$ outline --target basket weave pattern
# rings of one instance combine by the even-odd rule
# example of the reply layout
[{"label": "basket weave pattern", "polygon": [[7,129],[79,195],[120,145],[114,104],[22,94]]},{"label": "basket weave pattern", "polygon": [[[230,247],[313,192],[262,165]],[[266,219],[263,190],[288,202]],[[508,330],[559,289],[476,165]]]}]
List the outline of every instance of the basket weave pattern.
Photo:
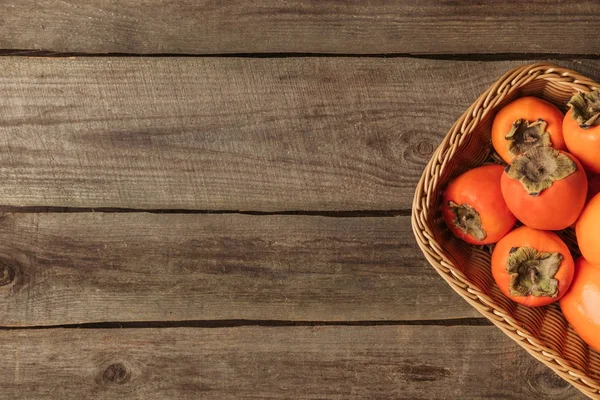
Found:
[{"label": "basket weave pattern", "polygon": [[[517,97],[532,95],[546,99],[566,112],[566,103],[572,95],[579,91],[589,91],[600,87],[598,83],[573,71],[550,64],[533,64],[516,68],[508,72],[480,96],[454,124],[428,164],[417,186],[413,204],[412,225],[418,243],[428,261],[456,292],[532,355],[591,398],[600,399],[600,354],[587,346],[569,326],[556,303],[545,307],[531,308],[516,304],[505,297],[494,283],[490,266],[490,248],[471,246],[452,236],[444,225],[440,210],[442,192],[449,181],[467,170],[496,159],[491,146],[491,125],[496,111]],[[578,252],[573,231],[558,232],[577,256]]]}]

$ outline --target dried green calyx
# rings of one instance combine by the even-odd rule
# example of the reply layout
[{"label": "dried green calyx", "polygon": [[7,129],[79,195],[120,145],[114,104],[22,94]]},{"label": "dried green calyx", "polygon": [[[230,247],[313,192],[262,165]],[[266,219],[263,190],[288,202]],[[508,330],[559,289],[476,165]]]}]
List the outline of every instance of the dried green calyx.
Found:
[{"label": "dried green calyx", "polygon": [[594,91],[587,93],[580,92],[571,98],[568,104],[571,108],[572,116],[578,123],[581,128],[587,129],[593,126],[600,125],[600,91],[594,89]]},{"label": "dried green calyx", "polygon": [[510,251],[506,268],[510,276],[509,291],[512,296],[526,296],[530,295],[538,297],[556,297],[558,294],[558,282],[554,277],[559,268],[564,257],[559,253],[541,252],[531,247],[513,247]]},{"label": "dried green calyx", "polygon": [[511,129],[505,137],[505,139],[509,141],[509,154],[514,157],[531,149],[538,146],[551,146],[550,133],[546,131],[547,123],[541,119],[531,123],[524,119],[518,119],[513,124]]},{"label": "dried green calyx", "polygon": [[448,203],[450,209],[454,215],[453,224],[465,234],[469,234],[478,240],[484,240],[487,235],[485,231],[482,227],[480,214],[474,208],[467,204],[462,204],[460,205],[450,200]]},{"label": "dried green calyx", "polygon": [[514,159],[513,164],[507,167],[506,171],[509,177],[520,181],[529,195],[537,196],[544,190],[550,188],[554,181],[566,178],[577,170],[577,166],[573,160],[563,153],[551,147],[535,147]]}]

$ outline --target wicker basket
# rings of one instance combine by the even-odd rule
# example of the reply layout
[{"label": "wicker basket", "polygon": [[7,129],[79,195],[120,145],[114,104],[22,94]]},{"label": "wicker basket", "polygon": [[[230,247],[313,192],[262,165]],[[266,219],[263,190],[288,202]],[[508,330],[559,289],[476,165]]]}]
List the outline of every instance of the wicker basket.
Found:
[{"label": "wicker basket", "polygon": [[[492,278],[490,264],[490,248],[471,246],[453,237],[444,225],[440,210],[441,194],[446,184],[453,178],[469,169],[495,159],[491,145],[491,124],[496,111],[519,96],[532,95],[546,99],[565,111],[568,99],[578,91],[589,91],[600,86],[596,82],[573,71],[550,64],[534,64],[519,67],[508,72],[480,96],[454,124],[428,164],[417,186],[413,204],[412,225],[418,243],[426,258],[451,287],[482,314],[536,358],[551,368],[560,376],[591,398],[600,399],[600,354],[587,346],[567,323],[557,304],[539,308],[530,308],[513,303],[501,293]],[[570,246],[574,253],[578,252],[572,230],[559,233]]]}]

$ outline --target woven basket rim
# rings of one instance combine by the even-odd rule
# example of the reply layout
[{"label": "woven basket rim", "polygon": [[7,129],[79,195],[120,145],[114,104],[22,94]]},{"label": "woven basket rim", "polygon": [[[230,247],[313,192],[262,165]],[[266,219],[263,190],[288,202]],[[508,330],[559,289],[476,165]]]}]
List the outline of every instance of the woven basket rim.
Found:
[{"label": "woven basket rim", "polygon": [[593,80],[575,71],[550,63],[536,63],[522,65],[509,70],[478,97],[454,123],[430,159],[417,185],[412,206],[411,224],[417,243],[428,261],[441,276],[455,291],[478,311],[528,352],[590,398],[600,399],[600,382],[589,376],[583,371],[575,367],[559,354],[546,346],[535,337],[514,318],[499,308],[489,296],[484,293],[464,275],[444,253],[442,244],[436,241],[431,225],[428,220],[429,204],[429,194],[432,188],[437,189],[437,178],[447,170],[449,161],[460,144],[469,137],[478,122],[507,96],[527,83],[537,79],[546,79],[558,84],[564,84],[573,90],[587,91],[600,88],[600,85]]}]

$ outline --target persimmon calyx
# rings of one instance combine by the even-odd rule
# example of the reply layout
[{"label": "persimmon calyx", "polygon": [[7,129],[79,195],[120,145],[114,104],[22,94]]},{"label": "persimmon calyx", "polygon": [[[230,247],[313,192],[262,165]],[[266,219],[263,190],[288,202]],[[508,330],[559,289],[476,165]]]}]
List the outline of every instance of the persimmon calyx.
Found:
[{"label": "persimmon calyx", "polygon": [[550,133],[546,131],[547,122],[541,119],[531,123],[524,119],[519,119],[514,122],[510,131],[506,134],[505,138],[509,143],[508,151],[511,156],[514,157],[532,148],[539,146],[552,146],[550,137]]},{"label": "persimmon calyx", "polygon": [[558,281],[554,277],[557,272],[564,257],[561,253],[541,252],[534,248],[525,246],[526,247],[515,247],[511,248],[506,267],[510,277],[509,288],[509,292],[511,296],[526,296],[531,295],[537,297],[557,297],[558,293]]},{"label": "persimmon calyx", "polygon": [[537,196],[544,190],[550,188],[555,181],[563,179],[574,173],[577,169],[576,163],[565,154],[557,150],[550,147],[534,147],[521,155],[520,157],[515,158],[512,165],[506,167],[506,171],[508,176],[521,182],[528,195]]},{"label": "persimmon calyx", "polygon": [[451,200],[447,203],[454,216],[453,224],[464,234],[468,234],[479,240],[483,240],[488,236],[482,226],[481,217],[477,211],[471,206],[467,204],[458,204]]},{"label": "persimmon calyx", "polygon": [[579,125],[582,129],[588,129],[593,126],[600,125],[600,91],[594,89],[594,91],[587,93],[580,92],[571,98],[568,104],[572,110],[572,118],[576,120]]}]

